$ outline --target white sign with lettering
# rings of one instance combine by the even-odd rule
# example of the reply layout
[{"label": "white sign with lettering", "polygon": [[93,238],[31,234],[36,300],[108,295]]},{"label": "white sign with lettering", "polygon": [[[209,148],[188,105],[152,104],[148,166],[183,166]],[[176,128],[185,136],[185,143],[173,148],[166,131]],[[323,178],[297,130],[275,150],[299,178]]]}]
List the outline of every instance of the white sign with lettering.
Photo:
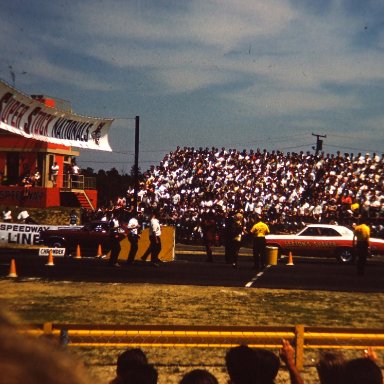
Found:
[{"label": "white sign with lettering", "polygon": [[0,223],[0,246],[3,244],[12,245],[10,244],[25,245],[40,245],[40,232],[47,230],[53,230],[67,228],[79,228],[76,226],[63,226],[41,225],[28,224],[12,223]]},{"label": "white sign with lettering", "polygon": [[58,256],[62,257],[65,256],[65,248],[40,248],[39,251],[39,256],[49,256],[50,251],[52,251],[52,256],[56,257]]}]

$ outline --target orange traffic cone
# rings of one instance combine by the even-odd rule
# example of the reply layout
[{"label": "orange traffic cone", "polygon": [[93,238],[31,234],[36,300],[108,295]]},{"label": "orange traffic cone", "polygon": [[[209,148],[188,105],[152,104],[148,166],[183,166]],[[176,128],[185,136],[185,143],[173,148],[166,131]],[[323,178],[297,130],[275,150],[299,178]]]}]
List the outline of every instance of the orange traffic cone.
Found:
[{"label": "orange traffic cone", "polygon": [[75,258],[77,259],[81,258],[81,255],[80,246],[78,243],[76,250],[76,254]]},{"label": "orange traffic cone", "polygon": [[294,265],[293,260],[292,252],[289,252],[288,257],[288,261],[286,265]]},{"label": "orange traffic cone", "polygon": [[103,253],[102,252],[102,248],[100,243],[98,246],[98,248],[96,257],[102,257]]},{"label": "orange traffic cone", "polygon": [[14,259],[11,259],[10,270],[8,276],[9,277],[14,278],[18,277],[17,275],[16,268],[16,264]]},{"label": "orange traffic cone", "polygon": [[49,266],[54,266],[53,254],[52,250],[49,251],[48,262],[44,265]]}]

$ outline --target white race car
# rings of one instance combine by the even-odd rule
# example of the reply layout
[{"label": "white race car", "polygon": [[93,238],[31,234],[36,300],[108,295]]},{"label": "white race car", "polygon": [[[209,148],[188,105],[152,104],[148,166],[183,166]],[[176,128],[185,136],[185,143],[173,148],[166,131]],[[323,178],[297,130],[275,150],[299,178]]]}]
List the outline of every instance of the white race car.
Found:
[{"label": "white race car", "polygon": [[[292,255],[305,256],[335,257],[342,263],[352,263],[355,258],[355,254],[353,244],[353,231],[346,227],[337,225],[317,224],[312,224],[305,227],[296,234],[282,235],[277,235],[271,234],[266,236],[267,246],[276,246],[279,250],[279,255],[292,252]],[[373,255],[384,255],[384,239],[370,238],[370,253]]]}]

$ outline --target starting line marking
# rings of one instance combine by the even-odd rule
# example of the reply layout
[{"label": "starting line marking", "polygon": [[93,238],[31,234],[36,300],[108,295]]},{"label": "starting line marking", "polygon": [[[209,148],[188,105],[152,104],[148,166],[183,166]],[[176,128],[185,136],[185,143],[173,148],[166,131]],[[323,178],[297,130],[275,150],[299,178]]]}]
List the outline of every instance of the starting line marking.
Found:
[{"label": "starting line marking", "polygon": [[260,278],[263,275],[265,270],[271,266],[269,265],[267,265],[264,270],[261,271],[256,274],[257,275],[253,277],[245,286],[247,288],[248,288],[252,287],[253,283],[257,281],[259,277]]}]

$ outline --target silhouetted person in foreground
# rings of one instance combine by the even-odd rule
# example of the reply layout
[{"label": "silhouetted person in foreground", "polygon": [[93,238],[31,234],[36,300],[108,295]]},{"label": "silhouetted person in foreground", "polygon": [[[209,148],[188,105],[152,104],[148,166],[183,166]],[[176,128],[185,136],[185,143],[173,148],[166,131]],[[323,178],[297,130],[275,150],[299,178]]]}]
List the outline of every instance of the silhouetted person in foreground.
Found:
[{"label": "silhouetted person in foreground", "polygon": [[227,371],[230,378],[229,384],[273,384],[278,372],[280,365],[280,360],[273,352],[263,349],[252,349],[242,344],[241,346],[230,348],[227,352],[225,359]]},{"label": "silhouetted person in foreground", "polygon": [[214,375],[213,375],[208,371],[204,369],[195,369],[193,370],[188,372],[184,375],[179,384],[218,384],[218,381]]},{"label": "silhouetted person in foreground", "polygon": [[91,378],[84,366],[63,350],[52,340],[48,339],[33,337],[19,331],[15,326],[16,322],[10,316],[1,311],[0,316],[0,383],[17,384],[23,383],[34,384],[52,383],[59,384],[96,384],[99,382]]},{"label": "silhouetted person in foreground", "polygon": [[120,384],[157,384],[158,377],[158,373],[154,366],[150,364],[147,365],[139,366],[129,372],[123,380],[118,382]]},{"label": "silhouetted person in foreground", "polygon": [[344,372],[345,365],[346,361],[342,353],[335,351],[325,351],[320,353],[320,357],[318,362],[316,366],[320,382],[320,384],[338,384],[342,383]]},{"label": "silhouetted person in foreground", "polygon": [[157,384],[158,373],[154,366],[148,363],[147,355],[139,348],[129,348],[118,356],[116,368],[116,377],[109,384]]},{"label": "silhouetted person in foreground", "polygon": [[303,380],[299,371],[296,366],[295,361],[295,351],[291,344],[290,344],[288,340],[283,339],[282,342],[282,346],[279,352],[279,355],[282,361],[284,362],[289,373],[290,379],[291,384],[304,384],[304,380]]},{"label": "silhouetted person in foreground", "polygon": [[364,357],[360,358],[349,360],[345,365],[344,380],[341,384],[383,384],[383,377],[382,372],[379,366],[372,360],[369,358]]}]

